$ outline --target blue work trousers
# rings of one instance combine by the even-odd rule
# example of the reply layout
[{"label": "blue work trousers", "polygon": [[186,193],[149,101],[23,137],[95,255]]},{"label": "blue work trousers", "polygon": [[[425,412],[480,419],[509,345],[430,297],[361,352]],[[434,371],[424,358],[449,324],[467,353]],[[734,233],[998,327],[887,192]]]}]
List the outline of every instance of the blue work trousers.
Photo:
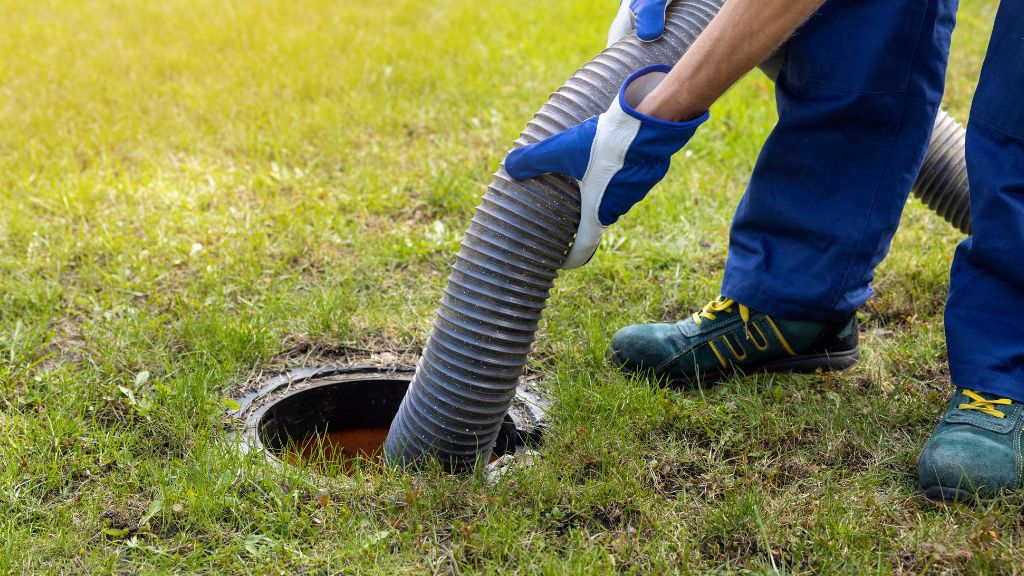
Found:
[{"label": "blue work trousers", "polygon": [[[950,39],[955,20],[956,0],[830,0],[791,38],[776,86],[779,119],[760,154],[747,190],[734,217],[722,294],[754,308],[782,318],[836,320],[850,315],[870,297],[874,269],[887,253],[909,193],[922,164],[943,89]],[[946,316],[950,370],[955,384],[1024,401],[1024,320],[1024,232],[1024,1],[1003,0],[972,109],[966,141],[974,234],[957,249]]]},{"label": "blue work trousers", "polygon": [[945,324],[951,377],[955,384],[1024,402],[1024,3],[1020,0],[1002,0],[973,102],[967,132],[966,153],[971,194],[972,234],[957,249],[952,267],[950,292],[946,307]]}]

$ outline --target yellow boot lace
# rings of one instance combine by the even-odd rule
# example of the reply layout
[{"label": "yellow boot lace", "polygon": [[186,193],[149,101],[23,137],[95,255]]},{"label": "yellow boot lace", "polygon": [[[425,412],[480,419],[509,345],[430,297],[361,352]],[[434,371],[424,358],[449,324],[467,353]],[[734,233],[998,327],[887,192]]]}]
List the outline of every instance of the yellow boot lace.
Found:
[{"label": "yellow boot lace", "polygon": [[1006,398],[1001,398],[990,400],[984,398],[974,391],[964,389],[963,394],[974,401],[969,403],[962,403],[958,405],[958,409],[969,410],[975,410],[994,417],[1001,418],[1006,418],[1005,413],[998,410],[995,405],[1011,405],[1013,400]]},{"label": "yellow boot lace", "polygon": [[711,320],[715,320],[718,313],[732,313],[733,307],[738,307],[740,316],[746,327],[749,322],[750,312],[748,307],[733,300],[720,295],[709,303],[702,309],[691,316],[694,321],[699,327],[702,323],[702,318]]}]

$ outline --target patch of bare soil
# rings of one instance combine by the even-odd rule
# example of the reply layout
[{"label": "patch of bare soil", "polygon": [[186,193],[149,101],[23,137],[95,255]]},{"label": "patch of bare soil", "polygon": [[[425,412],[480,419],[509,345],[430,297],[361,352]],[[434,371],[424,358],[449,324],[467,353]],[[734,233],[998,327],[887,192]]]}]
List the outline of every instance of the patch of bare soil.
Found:
[{"label": "patch of bare soil", "polygon": [[363,346],[313,341],[304,335],[297,335],[287,339],[285,349],[265,364],[252,372],[228,390],[226,396],[230,398],[240,398],[258,390],[272,379],[283,375],[297,368],[371,366],[379,368],[414,368],[418,362],[420,348],[382,339],[372,341]]}]

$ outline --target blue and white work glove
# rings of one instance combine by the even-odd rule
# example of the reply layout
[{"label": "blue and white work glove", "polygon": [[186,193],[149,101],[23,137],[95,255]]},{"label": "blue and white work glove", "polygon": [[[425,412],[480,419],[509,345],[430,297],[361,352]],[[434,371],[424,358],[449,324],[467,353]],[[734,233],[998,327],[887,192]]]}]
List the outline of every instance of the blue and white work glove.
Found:
[{"label": "blue and white work glove", "polygon": [[621,0],[619,10],[609,29],[607,47],[631,33],[635,27],[638,38],[644,42],[654,41],[660,38],[664,31],[667,6],[671,0]]},{"label": "blue and white work glove", "polygon": [[548,173],[559,173],[574,178],[579,183],[581,198],[581,216],[574,242],[562,267],[568,269],[580,267],[588,262],[596,250],[605,229],[644,197],[667,173],[672,155],[683,147],[691,138],[699,125],[709,118],[708,112],[695,119],[683,122],[669,122],[641,114],[634,109],[662,80],[672,68],[666,65],[652,65],[637,71],[627,78],[608,111],[563,132],[536,143],[527,145],[510,152],[504,162],[507,173],[518,181]]}]

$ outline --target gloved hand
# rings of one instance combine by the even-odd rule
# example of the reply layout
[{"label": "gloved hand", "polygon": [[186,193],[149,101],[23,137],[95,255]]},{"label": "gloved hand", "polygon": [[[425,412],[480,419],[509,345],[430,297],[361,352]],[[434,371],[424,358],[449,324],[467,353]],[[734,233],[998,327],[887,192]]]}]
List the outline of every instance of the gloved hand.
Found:
[{"label": "gloved hand", "polygon": [[664,31],[666,10],[670,0],[621,0],[619,10],[609,29],[607,45],[608,47],[632,32],[635,26],[638,38],[643,41],[653,41],[659,39]]},{"label": "gloved hand", "polygon": [[634,109],[661,81],[672,67],[665,65],[652,65],[639,70],[625,80],[617,97],[606,112],[545,140],[524,146],[509,153],[504,162],[507,173],[518,181],[547,173],[561,173],[579,181],[581,197],[581,214],[579,227],[563,268],[577,268],[588,262],[595,252],[605,229],[644,197],[667,174],[671,156],[688,142],[700,124],[709,118],[708,111],[695,119],[683,122],[669,122],[641,114]]}]

